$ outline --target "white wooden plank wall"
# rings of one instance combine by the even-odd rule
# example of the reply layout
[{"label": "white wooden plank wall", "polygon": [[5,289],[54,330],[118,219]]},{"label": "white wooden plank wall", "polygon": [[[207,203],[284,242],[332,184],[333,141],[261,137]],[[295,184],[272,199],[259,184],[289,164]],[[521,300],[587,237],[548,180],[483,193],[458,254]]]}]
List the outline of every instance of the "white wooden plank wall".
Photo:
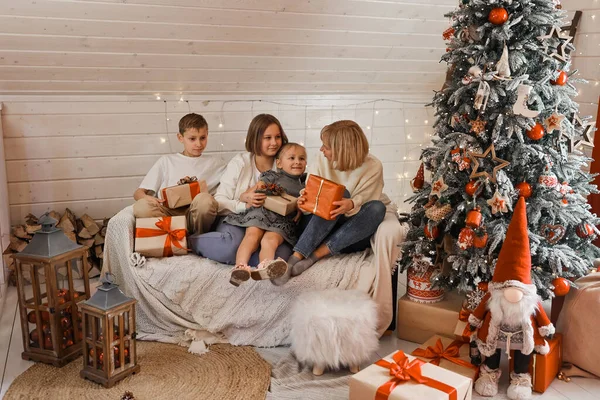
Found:
[{"label": "white wooden plank wall", "polygon": [[279,118],[290,140],[304,143],[310,155],[317,154],[320,146],[319,132],[324,125],[339,119],[354,119],[363,127],[371,143],[371,150],[384,164],[385,191],[402,207],[406,207],[402,202],[410,191],[408,183],[417,170],[421,145],[429,143],[434,111],[419,104],[390,101],[374,101],[359,97],[349,100],[319,98],[270,100],[281,104],[265,101],[216,100],[205,102],[193,99],[188,101],[133,99],[117,101],[91,96],[82,100],[58,101],[55,97],[39,98],[35,101],[5,101],[2,114],[12,224],[21,222],[29,212],[38,215],[52,208],[61,211],[67,206],[78,214],[86,212],[96,219],[110,216],[133,202],[132,195],[147,171],[160,155],[182,150],[176,136],[178,120],[190,110],[204,115],[209,124],[209,144],[206,153],[217,153],[227,161],[235,154],[244,150],[244,141],[248,125],[254,115],[265,112],[274,114]]}]

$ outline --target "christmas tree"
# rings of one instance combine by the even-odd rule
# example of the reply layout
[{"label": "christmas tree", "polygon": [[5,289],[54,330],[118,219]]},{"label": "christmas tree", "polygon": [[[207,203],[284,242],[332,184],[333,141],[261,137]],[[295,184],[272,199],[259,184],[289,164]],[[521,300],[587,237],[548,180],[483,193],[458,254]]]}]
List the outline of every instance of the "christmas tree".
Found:
[{"label": "christmas tree", "polygon": [[592,146],[593,123],[579,114],[574,83],[584,82],[575,78],[576,71],[571,71],[572,37],[560,29],[566,14],[556,0],[500,0],[496,2],[477,0],[462,0],[461,7],[447,15],[453,23],[443,36],[449,43],[442,60],[448,63],[451,78],[434,97],[432,104],[436,110],[435,134],[432,145],[422,151],[421,160],[431,175],[431,183],[423,182],[422,170],[413,182],[414,195],[409,201],[414,203],[411,213],[403,216],[412,225],[398,263],[402,271],[409,267],[418,272],[435,269],[434,284],[467,291],[490,279],[519,195],[526,197],[528,223],[532,260],[532,278],[543,298],[551,297],[555,286],[565,288],[566,279],[581,277],[587,273],[600,253],[592,241],[599,232],[595,227],[600,220],[590,210],[586,197],[598,191],[591,182],[594,176],[582,170],[591,160],[580,151],[585,146]]}]

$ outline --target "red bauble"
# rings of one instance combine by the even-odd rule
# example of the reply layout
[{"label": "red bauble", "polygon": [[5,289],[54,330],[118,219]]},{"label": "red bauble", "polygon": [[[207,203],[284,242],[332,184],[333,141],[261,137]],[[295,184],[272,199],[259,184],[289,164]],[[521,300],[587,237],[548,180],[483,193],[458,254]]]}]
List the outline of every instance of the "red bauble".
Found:
[{"label": "red bauble", "polygon": [[488,21],[496,25],[501,25],[505,23],[508,19],[508,13],[506,9],[502,8],[495,8],[490,11],[490,12],[488,16]]},{"label": "red bauble", "polygon": [[594,234],[594,230],[592,225],[588,223],[580,223],[576,228],[576,233],[580,238],[584,239],[590,237]]},{"label": "red bauble", "polygon": [[39,334],[37,330],[38,329],[35,329],[31,331],[29,335],[31,341],[35,343],[38,343],[39,341]]},{"label": "red bauble", "polygon": [[532,194],[532,190],[531,185],[530,185],[526,182],[522,182],[518,184],[517,183],[516,188],[519,194],[519,196],[523,196],[525,199],[529,198]]},{"label": "red bauble", "polygon": [[35,311],[30,311],[27,316],[27,318],[30,323],[35,324],[36,322],[36,318]]},{"label": "red bauble", "polygon": [[44,342],[44,348],[47,349],[52,350],[53,348],[52,339],[51,335],[45,335]]},{"label": "red bauble", "polygon": [[474,208],[476,209],[471,210],[467,213],[466,220],[466,225],[469,227],[474,228],[478,228],[481,224],[482,219],[482,215],[479,208]]},{"label": "red bauble", "polygon": [[476,235],[475,236],[473,240],[473,244],[475,248],[485,248],[487,244],[488,239],[488,235],[487,232],[484,232],[483,235],[480,236]]},{"label": "red bauble", "polygon": [[473,196],[477,190],[479,186],[479,182],[474,180],[471,180],[470,182],[465,185],[465,190],[468,195]]},{"label": "red bauble", "polygon": [[538,123],[536,123],[536,125],[531,129],[526,132],[527,137],[533,140],[540,140],[544,135],[544,129],[542,125]]},{"label": "red bauble", "polygon": [[430,230],[428,224],[426,224],[424,230],[425,236],[429,239],[436,239],[439,235],[439,228],[436,226],[435,226]]},{"label": "red bauble", "polygon": [[488,282],[480,282],[477,286],[480,291],[487,292],[488,290]]},{"label": "red bauble", "polygon": [[556,296],[564,296],[568,293],[570,289],[570,285],[567,279],[560,277],[558,277],[552,281],[552,285],[554,286],[554,292]]},{"label": "red bauble", "polygon": [[557,85],[562,86],[566,84],[568,79],[567,73],[564,71],[559,71],[559,74],[556,80],[551,80],[551,82],[553,85]]}]

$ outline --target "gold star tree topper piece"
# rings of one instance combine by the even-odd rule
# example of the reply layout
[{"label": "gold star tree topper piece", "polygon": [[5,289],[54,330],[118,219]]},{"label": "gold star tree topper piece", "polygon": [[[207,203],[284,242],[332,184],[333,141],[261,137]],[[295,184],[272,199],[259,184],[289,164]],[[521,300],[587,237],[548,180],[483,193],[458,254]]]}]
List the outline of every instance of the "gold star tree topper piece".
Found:
[{"label": "gold star tree topper piece", "polygon": [[[481,154],[477,153],[469,152],[471,158],[474,165],[473,169],[470,175],[470,178],[473,179],[484,176],[484,177],[488,178],[491,182],[496,183],[496,176],[498,171],[506,167],[511,163],[496,156],[494,143],[487,148],[485,152]],[[491,161],[498,164],[493,168],[491,176],[489,172],[485,171],[479,171],[480,164],[478,159],[486,159],[491,151],[491,155],[492,153]]]},{"label": "gold star tree topper piece", "polygon": [[432,184],[431,195],[436,195],[441,198],[441,193],[448,189],[448,187],[445,183],[443,179],[443,177],[441,177]]},{"label": "gold star tree topper piece", "polygon": [[508,212],[508,205],[509,199],[501,194],[497,191],[496,191],[491,199],[487,200],[487,204],[488,203],[492,209],[492,214],[500,213],[504,213]]}]

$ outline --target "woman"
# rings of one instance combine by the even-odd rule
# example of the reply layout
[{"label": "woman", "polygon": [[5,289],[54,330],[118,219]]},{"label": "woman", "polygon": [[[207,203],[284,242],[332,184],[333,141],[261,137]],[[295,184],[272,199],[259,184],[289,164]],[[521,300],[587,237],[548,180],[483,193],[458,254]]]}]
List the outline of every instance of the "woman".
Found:
[{"label": "woman", "polygon": [[[237,250],[245,234],[245,228],[234,226],[223,222],[223,217],[231,213],[240,213],[251,207],[260,207],[264,202],[266,195],[256,192],[259,175],[263,172],[276,169],[276,157],[281,147],[289,141],[278,119],[271,114],[261,114],[253,118],[248,129],[245,145],[247,152],[236,155],[228,164],[225,171],[220,180],[220,184],[214,197],[218,204],[219,221],[215,232],[211,232],[201,235],[194,235],[189,238],[190,245],[197,254],[216,261],[227,264],[235,264]],[[278,249],[275,256],[287,259],[291,253],[290,247],[284,243]],[[250,261],[250,265],[256,265],[258,260],[255,252]]]}]

